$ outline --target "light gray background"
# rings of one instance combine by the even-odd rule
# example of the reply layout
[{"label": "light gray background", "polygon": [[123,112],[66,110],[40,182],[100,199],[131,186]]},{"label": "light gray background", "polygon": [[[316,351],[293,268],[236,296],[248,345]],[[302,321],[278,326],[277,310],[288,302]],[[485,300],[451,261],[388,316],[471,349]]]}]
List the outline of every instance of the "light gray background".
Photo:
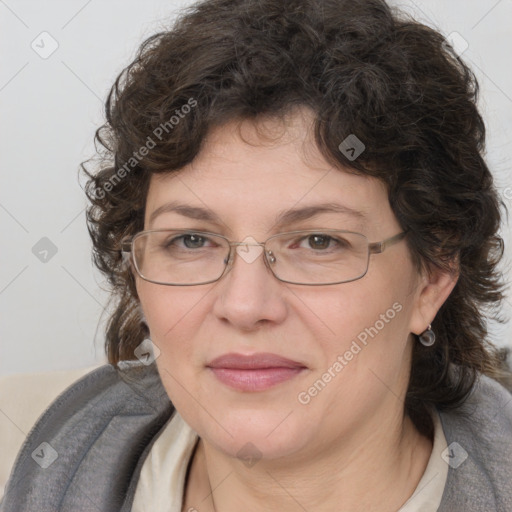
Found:
[{"label": "light gray background", "polygon": [[[142,1],[56,0],[0,0],[0,39],[2,48],[0,66],[0,221],[2,237],[0,267],[0,375],[80,368],[105,361],[103,346],[104,306],[106,302],[105,283],[91,263],[91,247],[85,223],[85,197],[78,181],[78,164],[93,154],[92,135],[103,119],[103,102],[111,84],[121,69],[130,62],[140,42],[153,33],[164,28],[179,7],[191,3],[159,0]],[[481,107],[488,126],[488,160],[508,206],[512,209],[512,70],[510,64],[512,33],[509,28],[512,17],[512,0],[406,0],[395,3],[423,21],[438,28],[446,35],[457,32],[469,45],[463,56],[476,72],[482,88]],[[490,324],[492,339],[499,344],[512,346],[512,322],[502,325]],[[43,263],[33,252],[33,248],[44,236],[50,240],[58,251]],[[58,49],[45,60],[31,47],[32,41],[43,52],[51,48],[51,40],[40,33],[47,31],[58,44]],[[512,259],[512,240],[510,224],[503,227],[508,264]],[[512,304],[509,298],[502,313],[512,317]]]}]

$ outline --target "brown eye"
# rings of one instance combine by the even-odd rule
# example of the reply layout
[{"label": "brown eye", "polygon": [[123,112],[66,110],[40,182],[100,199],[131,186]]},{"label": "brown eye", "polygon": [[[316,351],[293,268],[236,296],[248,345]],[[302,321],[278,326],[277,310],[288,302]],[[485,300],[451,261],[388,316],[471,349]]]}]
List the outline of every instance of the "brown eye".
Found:
[{"label": "brown eye", "polygon": [[330,236],[314,234],[309,237],[308,238],[308,242],[310,247],[314,249],[324,249],[328,248],[332,239]]}]

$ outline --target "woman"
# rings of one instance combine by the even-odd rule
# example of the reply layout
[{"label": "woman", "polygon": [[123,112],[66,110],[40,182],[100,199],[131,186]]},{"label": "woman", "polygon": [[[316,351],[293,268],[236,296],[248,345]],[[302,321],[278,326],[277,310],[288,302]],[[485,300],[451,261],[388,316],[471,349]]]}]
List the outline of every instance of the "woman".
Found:
[{"label": "woman", "polygon": [[105,158],[99,173],[88,171],[89,223],[96,265],[111,280],[114,306],[106,334],[109,363],[74,384],[45,412],[18,456],[0,510],[230,511],[235,510],[512,511],[512,395],[498,382],[507,383],[507,373],[497,350],[486,339],[484,309],[499,306],[504,287],[497,267],[504,248],[498,235],[501,205],[483,157],[484,125],[476,107],[477,85],[473,75],[437,32],[392,12],[382,0],[348,1],[207,0],[189,9],[172,29],[145,41],[135,61],[118,77],[107,102],[107,124],[96,133]]}]

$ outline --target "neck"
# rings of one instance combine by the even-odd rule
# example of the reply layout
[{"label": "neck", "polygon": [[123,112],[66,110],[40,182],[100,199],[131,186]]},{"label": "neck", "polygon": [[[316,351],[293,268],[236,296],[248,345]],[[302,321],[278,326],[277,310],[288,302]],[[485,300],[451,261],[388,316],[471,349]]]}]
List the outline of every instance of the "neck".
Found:
[{"label": "neck", "polygon": [[259,460],[254,466],[248,467],[240,460],[229,457],[201,439],[192,460],[183,510],[196,509],[205,512],[230,512],[238,510],[295,512],[301,509],[322,512],[342,509],[346,512],[367,511],[377,510],[382,512],[398,510],[413,493],[426,468],[432,449],[432,442],[417,431],[408,417],[400,415],[383,422],[379,421],[367,426],[364,430],[360,428],[338,440],[333,450],[332,444],[314,452],[279,460]]}]

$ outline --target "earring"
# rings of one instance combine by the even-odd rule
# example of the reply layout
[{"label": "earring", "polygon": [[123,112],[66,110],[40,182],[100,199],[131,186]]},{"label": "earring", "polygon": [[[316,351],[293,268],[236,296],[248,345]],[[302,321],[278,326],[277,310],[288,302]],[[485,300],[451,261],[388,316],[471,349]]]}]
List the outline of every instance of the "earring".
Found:
[{"label": "earring", "polygon": [[429,324],[429,325],[425,331],[419,336],[419,340],[421,344],[427,347],[428,347],[432,346],[435,342],[436,338],[435,334],[432,330],[431,328],[431,324]]}]

